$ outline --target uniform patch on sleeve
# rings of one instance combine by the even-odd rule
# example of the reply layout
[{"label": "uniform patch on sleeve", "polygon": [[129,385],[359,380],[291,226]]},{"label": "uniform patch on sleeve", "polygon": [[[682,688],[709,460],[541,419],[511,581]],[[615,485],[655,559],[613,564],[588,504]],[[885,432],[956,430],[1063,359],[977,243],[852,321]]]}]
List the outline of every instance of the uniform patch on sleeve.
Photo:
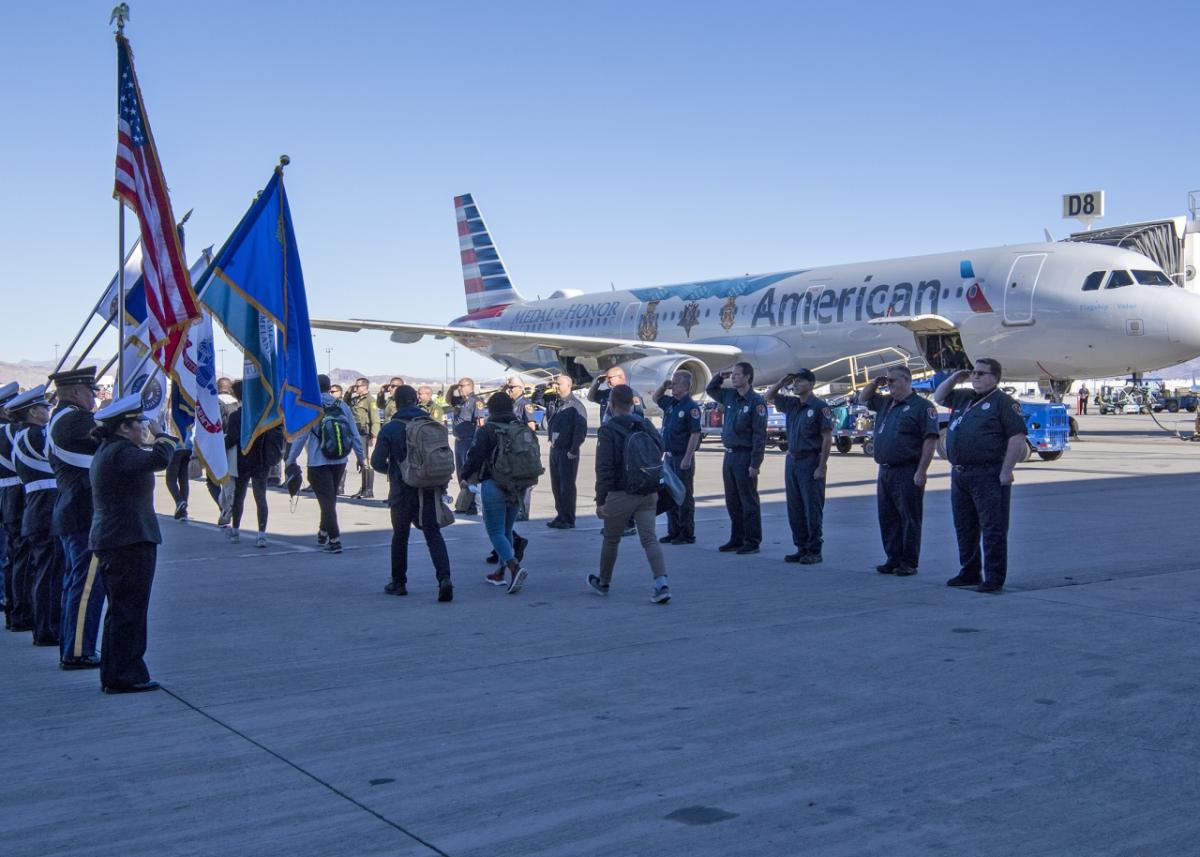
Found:
[{"label": "uniform patch on sleeve", "polygon": [[1014,412],[1018,415],[1023,417],[1023,412],[1019,403],[1014,402],[1012,406]]},{"label": "uniform patch on sleeve", "polygon": [[766,415],[766,406],[763,404],[758,404],[756,407],[757,414],[762,415]]},{"label": "uniform patch on sleeve", "polygon": [[698,407],[694,407],[691,411],[691,417],[694,419],[700,419],[700,410]]},{"label": "uniform patch on sleeve", "polygon": [[832,418],[832,412],[829,407],[825,407],[822,412],[824,417],[828,419]]},{"label": "uniform patch on sleeve", "polygon": [[928,416],[932,419],[937,419],[937,409],[931,406],[928,410]]}]

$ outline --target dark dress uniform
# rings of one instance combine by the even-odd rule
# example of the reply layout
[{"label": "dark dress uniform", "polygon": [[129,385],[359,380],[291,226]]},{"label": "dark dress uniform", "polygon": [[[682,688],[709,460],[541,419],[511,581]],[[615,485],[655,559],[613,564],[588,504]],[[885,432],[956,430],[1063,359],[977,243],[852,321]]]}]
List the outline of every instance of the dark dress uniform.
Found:
[{"label": "dark dress uniform", "polygon": [[766,442],[767,412],[764,398],[751,388],[743,397],[733,387],[723,388],[723,377],[716,375],[708,385],[705,393],[723,407],[722,443],[725,450],[722,471],[725,499],[731,522],[731,536],[723,549],[750,552],[758,549],[762,539],[761,509],[758,493],[758,476],[751,476],[748,470],[761,468],[765,454]]},{"label": "dark dress uniform", "polygon": [[1007,539],[1012,485],[1001,485],[999,477],[1009,438],[1026,434],[1025,421],[1019,403],[998,389],[993,390],[981,396],[972,390],[954,390],[947,397],[945,403],[951,410],[946,443],[947,456],[952,465],[951,498],[954,523],[959,550],[960,570],[957,580],[963,583],[980,582],[981,574],[988,584],[1003,586],[1007,570]]},{"label": "dark dress uniform", "polygon": [[63,550],[65,569],[63,582],[60,656],[64,667],[71,668],[94,662],[105,592],[96,561],[88,545],[93,512],[89,469],[98,443],[91,435],[96,423],[91,412],[72,404],[62,404],[56,410],[49,424],[49,459],[54,471],[58,489],[54,506],[51,533],[59,539]]},{"label": "dark dress uniform", "polygon": [[408,549],[411,526],[421,530],[434,568],[442,600],[451,600],[452,594],[443,595],[443,589],[450,586],[451,571],[447,548],[437,520],[437,512],[444,489],[411,487],[405,483],[401,475],[401,463],[407,459],[407,424],[413,420],[430,418],[424,408],[414,404],[400,407],[380,431],[369,463],[373,469],[387,474],[390,486],[388,501],[393,531],[391,543],[391,587],[388,594],[405,594],[408,574]]},{"label": "dark dress uniform", "polygon": [[573,393],[559,401],[549,422],[550,443],[550,478],[556,513],[555,517],[547,526],[562,528],[571,528],[575,526],[577,493],[576,486],[579,464],[580,448],[587,435],[587,413],[583,404]]},{"label": "dark dress uniform", "polygon": [[815,470],[819,464],[825,432],[832,431],[832,411],[825,401],[813,395],[804,400],[792,395],[776,394],[774,406],[785,415],[788,450],[785,466],[785,491],[788,519],[793,540],[801,559],[805,557],[821,558],[823,546],[823,510],[825,499],[826,480],[815,478]]},{"label": "dark dress uniform", "polygon": [[[9,560],[7,531],[3,525],[3,505],[2,501],[3,487],[3,480],[12,478],[12,467],[6,467],[0,461],[0,611],[4,611],[6,628],[8,623],[7,573]],[[15,381],[0,387],[0,408],[19,393],[19,386]],[[8,422],[0,410],[0,432]]]},{"label": "dark dress uniform", "polygon": [[0,512],[3,516],[7,555],[5,578],[6,627],[12,631],[31,631],[33,626],[32,588],[28,562],[28,542],[20,535],[24,506],[24,491],[17,473],[13,454],[14,440],[22,424],[8,422],[0,426]]},{"label": "dark dress uniform", "polygon": [[28,571],[32,596],[33,644],[41,646],[59,645],[62,608],[62,590],[65,564],[61,543],[51,532],[54,505],[57,497],[57,483],[46,453],[46,427],[29,424],[18,432],[14,444],[14,462],[25,493],[20,533],[28,545]]},{"label": "dark dress uniform", "polygon": [[915,573],[918,567],[922,532],[924,487],[916,485],[914,480],[926,440],[939,435],[937,410],[931,402],[914,393],[899,402],[875,392],[866,405],[876,414],[874,429],[874,458],[879,467],[877,479],[877,496],[878,518],[886,560],[880,571],[905,575]]},{"label": "dark dress uniform", "polygon": [[667,455],[666,464],[682,481],[686,489],[686,494],[683,504],[670,509],[667,514],[668,523],[667,540],[692,544],[695,540],[694,512],[695,508],[694,489],[695,463],[685,471],[680,465],[686,452],[692,435],[701,432],[700,409],[689,394],[677,400],[669,393],[660,397],[656,403],[663,412],[662,433]]},{"label": "dark dress uniform", "polygon": [[[109,605],[104,620],[100,674],[101,687],[108,693],[135,690],[151,681],[144,659],[147,642],[147,611],[161,536],[153,505],[155,472],[166,470],[176,447],[176,441],[168,435],[159,435],[149,451],[121,437],[106,438],[97,449],[90,469],[94,514],[88,545],[99,560],[99,571],[107,590]],[[102,420],[106,411],[100,411],[96,418]]]},{"label": "dark dress uniform", "polygon": [[[451,393],[449,401],[452,407],[452,431],[455,439],[454,450],[456,466],[456,475],[460,482],[468,451],[473,443],[478,426],[477,421],[486,418],[486,405],[481,397],[473,393],[465,397],[460,397],[456,391]],[[476,497],[472,492],[465,514],[478,514],[478,507]]]}]

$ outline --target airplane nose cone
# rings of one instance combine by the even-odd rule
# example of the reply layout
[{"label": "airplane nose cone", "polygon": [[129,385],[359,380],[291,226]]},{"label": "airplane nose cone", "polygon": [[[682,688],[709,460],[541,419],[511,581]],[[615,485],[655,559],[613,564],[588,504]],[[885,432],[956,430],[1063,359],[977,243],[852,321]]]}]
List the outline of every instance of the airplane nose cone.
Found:
[{"label": "airplane nose cone", "polygon": [[1183,293],[1175,295],[1174,306],[1170,310],[1167,317],[1168,340],[1173,344],[1178,344],[1180,351],[1190,355],[1183,359],[1191,359],[1200,355],[1200,295]]}]

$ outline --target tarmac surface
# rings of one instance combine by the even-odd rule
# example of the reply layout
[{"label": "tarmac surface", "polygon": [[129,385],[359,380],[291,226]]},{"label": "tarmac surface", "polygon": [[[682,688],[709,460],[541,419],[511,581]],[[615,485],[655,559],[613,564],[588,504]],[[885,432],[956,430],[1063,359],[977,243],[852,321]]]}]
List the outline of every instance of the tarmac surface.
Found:
[{"label": "tarmac surface", "polygon": [[1060,461],[1022,464],[1013,493],[1009,585],[1000,597],[948,589],[944,582],[957,571],[945,461],[931,468],[920,574],[906,580],[880,575],[873,464],[857,450],[830,463],[823,566],[791,566],[782,485],[783,455],[769,452],[761,481],[766,539],[758,557],[717,554],[728,533],[716,444],[698,455],[698,544],[666,548],[674,600],[666,607],[650,604],[651,576],[635,539],[625,539],[610,596],[593,596],[583,581],[597,566],[600,522],[591,515],[592,441],[584,446],[578,530],[554,531],[543,525],[552,506],[548,483],[535,490],[525,589],[515,597],[485,584],[487,541],[479,518],[464,518],[447,530],[456,586],[454,603],[440,605],[423,541],[414,534],[408,598],[387,597],[390,527],[381,503],[341,503],[344,555],[324,555],[314,545],[316,503],[307,494],[293,515],[284,493],[271,492],[270,548],[229,544],[213,526],[216,511],[200,483],[192,483],[191,523],[162,519],[164,538],[152,600],[148,664],[166,692],[110,697],[100,694],[95,672],[59,672],[55,651],[31,647],[28,634],[0,634],[0,718],[5,734],[0,792],[0,853],[17,855],[524,855],[1162,855],[1200,852],[1200,564],[1194,544],[1200,445],[1173,440],[1140,415],[1082,419],[1083,436]]}]

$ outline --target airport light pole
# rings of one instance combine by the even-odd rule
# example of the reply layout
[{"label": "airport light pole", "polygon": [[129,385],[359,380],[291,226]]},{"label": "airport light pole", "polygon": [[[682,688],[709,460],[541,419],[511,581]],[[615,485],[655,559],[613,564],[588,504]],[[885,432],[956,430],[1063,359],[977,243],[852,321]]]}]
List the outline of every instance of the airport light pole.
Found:
[{"label": "airport light pole", "polygon": [[331,354],[333,349],[331,347],[327,347],[325,350],[327,357],[327,375],[331,376]]},{"label": "airport light pole", "polygon": [[219,360],[219,369],[220,375],[224,377],[225,375],[224,358],[225,348],[218,348]]},{"label": "airport light pole", "polygon": [[444,377],[444,385],[443,389],[448,391],[450,386],[449,379],[450,355],[450,351],[445,352]]}]

